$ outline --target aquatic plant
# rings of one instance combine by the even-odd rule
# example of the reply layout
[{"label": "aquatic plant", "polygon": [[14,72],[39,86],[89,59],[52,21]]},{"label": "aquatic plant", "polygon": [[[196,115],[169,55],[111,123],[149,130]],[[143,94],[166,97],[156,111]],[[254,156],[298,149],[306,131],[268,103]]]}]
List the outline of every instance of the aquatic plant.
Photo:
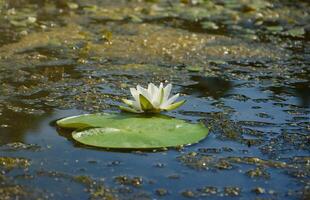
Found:
[{"label": "aquatic plant", "polygon": [[174,103],[179,96],[179,94],[175,94],[175,95],[169,98],[170,93],[172,88],[172,84],[168,84],[165,88],[161,82],[159,86],[160,87],[155,86],[153,83],[149,83],[147,89],[142,87],[138,84],[135,90],[135,88],[130,88],[130,91],[134,99],[135,100],[131,100],[123,99],[123,102],[129,106],[129,107],[120,106],[120,109],[127,112],[140,113],[146,112],[149,113],[158,113],[162,111],[168,111],[173,110],[179,107],[185,103],[185,100],[184,100]]},{"label": "aquatic plant", "polygon": [[178,93],[169,98],[172,87],[172,83],[165,86],[161,82],[158,88],[153,83],[149,83],[147,90],[139,85],[135,88],[129,88],[134,100],[123,100],[129,107],[120,106],[121,110],[139,114],[117,113],[104,113],[90,114],[68,117],[57,121],[57,125],[62,128],[73,129],[72,138],[80,143],[97,147],[119,149],[151,149],[181,146],[197,143],[208,136],[208,129],[202,123],[194,124],[178,119],[158,114],[148,115],[142,115],[139,113],[158,113],[164,110],[173,110],[184,104],[185,100],[174,103],[179,96]]}]

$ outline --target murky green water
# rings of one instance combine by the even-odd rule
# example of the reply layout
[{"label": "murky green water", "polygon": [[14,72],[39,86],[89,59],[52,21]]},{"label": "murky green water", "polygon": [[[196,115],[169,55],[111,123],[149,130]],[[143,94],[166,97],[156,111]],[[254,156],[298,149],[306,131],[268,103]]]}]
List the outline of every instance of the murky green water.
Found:
[{"label": "murky green water", "polygon": [[[0,199],[189,199],[309,199],[310,95],[309,3],[305,1],[225,0],[203,1],[125,1],[73,0],[69,1],[29,0],[0,0],[0,191]],[[118,112],[121,98],[129,97],[129,88],[138,84],[145,85],[150,82],[158,83],[163,81],[171,82],[175,85],[173,93],[179,92],[187,102],[182,108],[165,114],[170,116],[195,122],[201,120],[211,130],[209,136],[200,143],[179,149],[170,149],[166,151],[146,152],[139,151],[129,152],[109,151],[85,146],[77,143],[71,138],[70,133],[55,127],[55,120],[65,117],[83,113],[106,112]]]}]

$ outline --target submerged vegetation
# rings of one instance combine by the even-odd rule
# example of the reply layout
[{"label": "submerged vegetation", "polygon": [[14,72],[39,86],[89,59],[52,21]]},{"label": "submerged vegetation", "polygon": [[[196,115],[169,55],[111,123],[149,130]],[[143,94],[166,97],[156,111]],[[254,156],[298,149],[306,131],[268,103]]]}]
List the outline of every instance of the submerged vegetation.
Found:
[{"label": "submerged vegetation", "polygon": [[[269,0],[123,0],[115,1],[95,0],[0,0],[0,197],[6,199],[178,199],[209,197],[213,198],[280,199],[309,199],[310,102],[309,1]],[[161,83],[172,82],[176,91],[188,102],[177,110],[166,113],[170,117],[186,120],[192,123],[201,122],[211,131],[208,138],[193,146],[150,152],[137,149],[132,151],[109,151],[90,147],[76,142],[68,131],[56,128],[55,124],[58,119],[79,114],[99,112],[118,112],[121,100],[130,98],[129,89],[139,84],[144,87],[149,83]]]}]

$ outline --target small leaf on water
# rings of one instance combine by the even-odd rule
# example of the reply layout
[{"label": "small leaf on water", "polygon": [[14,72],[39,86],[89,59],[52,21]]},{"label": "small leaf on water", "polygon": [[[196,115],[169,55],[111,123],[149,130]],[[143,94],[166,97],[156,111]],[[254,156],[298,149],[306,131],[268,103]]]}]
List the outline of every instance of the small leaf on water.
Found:
[{"label": "small leaf on water", "polygon": [[285,32],[284,33],[284,34],[289,35],[293,37],[302,37],[305,33],[305,32],[304,28],[294,28],[289,30]]},{"label": "small leaf on water", "polygon": [[208,21],[203,21],[205,22],[201,22],[201,24],[203,28],[204,29],[208,29],[215,30],[219,29],[219,27],[216,23]]},{"label": "small leaf on water", "polygon": [[192,66],[185,68],[188,70],[186,71],[193,72],[200,72],[204,70],[204,68],[200,66]]}]

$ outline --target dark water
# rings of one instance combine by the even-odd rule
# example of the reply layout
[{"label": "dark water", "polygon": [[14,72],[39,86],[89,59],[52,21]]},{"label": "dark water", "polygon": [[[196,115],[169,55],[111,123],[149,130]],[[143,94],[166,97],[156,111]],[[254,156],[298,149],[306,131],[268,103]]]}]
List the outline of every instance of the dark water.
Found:
[{"label": "dark water", "polygon": [[[297,3],[270,1],[258,1],[258,5],[252,5],[251,1],[241,4],[237,1],[214,1],[211,8],[203,4],[160,1],[156,3],[152,2],[121,1],[113,3],[108,1],[72,1],[70,5],[63,1],[5,1],[1,4],[2,16],[0,30],[0,161],[0,199],[133,199],[256,199],[309,199],[310,100],[309,47],[309,30],[307,26],[309,15],[308,3],[301,1]],[[199,143],[179,149],[149,152],[137,151],[129,152],[111,151],[85,146],[74,141],[68,132],[55,127],[55,121],[61,118],[85,113],[104,112],[119,112],[120,98],[129,97],[129,88],[139,84],[145,85],[149,82],[159,83],[166,80],[174,84],[173,93],[181,93],[180,99],[186,99],[187,103],[179,109],[163,114],[193,122],[202,121],[210,128],[209,136]],[[213,13],[201,17],[187,11],[191,9],[211,9],[214,4],[224,9],[223,13]],[[288,16],[294,21],[293,25],[304,28],[304,33],[295,36],[283,32],[292,28],[287,21]],[[23,26],[9,20],[21,21],[32,12],[36,14],[36,22]],[[204,29],[200,22],[207,19],[221,27],[215,30]],[[284,26],[281,34],[265,32],[270,25]],[[262,26],[256,25],[254,17],[263,12]],[[29,167],[17,163],[16,158],[25,159],[30,162]],[[240,19],[232,25],[231,12],[236,14]],[[188,46],[171,48],[172,43]],[[151,42],[139,50],[143,41]],[[279,14],[278,20],[272,21],[272,16]],[[16,163],[9,167],[9,157]],[[48,26],[46,31],[41,30],[42,25]],[[294,14],[288,15],[284,10],[289,10]],[[268,2],[268,7],[258,8]],[[152,35],[154,31],[162,38]],[[263,9],[270,11],[269,17]],[[189,70],[198,66],[199,70]],[[27,34],[18,34],[26,30]],[[163,8],[163,13],[156,13]],[[254,34],[258,39],[252,40]],[[19,14],[23,17],[12,17]],[[110,31],[113,39],[109,38]]]}]

